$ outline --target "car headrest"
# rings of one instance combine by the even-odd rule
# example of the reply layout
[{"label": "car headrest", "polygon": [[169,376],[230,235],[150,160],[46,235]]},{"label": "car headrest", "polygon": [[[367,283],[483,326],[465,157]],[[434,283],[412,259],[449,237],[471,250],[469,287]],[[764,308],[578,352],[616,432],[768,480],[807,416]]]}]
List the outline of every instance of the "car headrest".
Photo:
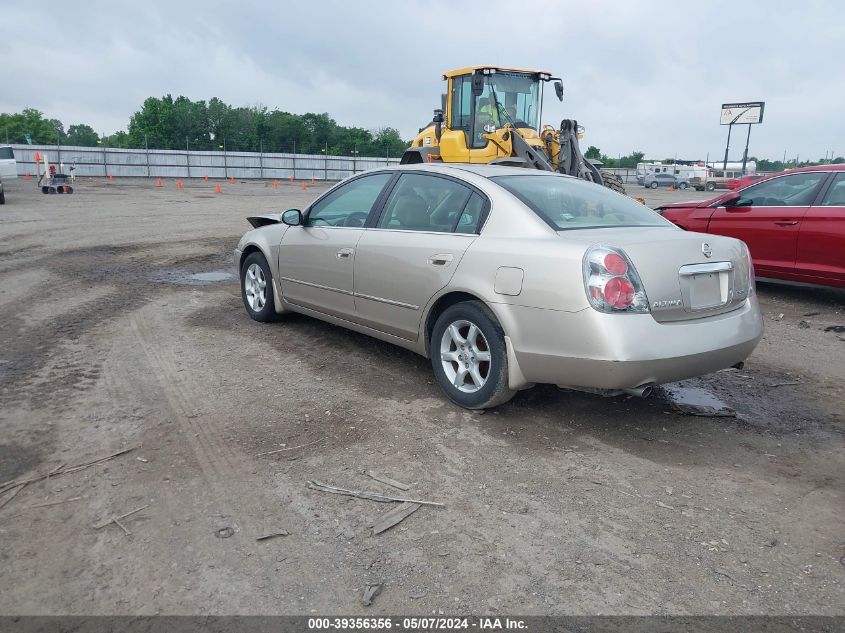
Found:
[{"label": "car headrest", "polygon": [[396,204],[396,217],[403,228],[414,229],[421,229],[430,228],[430,220],[428,212],[428,206],[424,199],[416,193],[412,191],[399,194]]}]

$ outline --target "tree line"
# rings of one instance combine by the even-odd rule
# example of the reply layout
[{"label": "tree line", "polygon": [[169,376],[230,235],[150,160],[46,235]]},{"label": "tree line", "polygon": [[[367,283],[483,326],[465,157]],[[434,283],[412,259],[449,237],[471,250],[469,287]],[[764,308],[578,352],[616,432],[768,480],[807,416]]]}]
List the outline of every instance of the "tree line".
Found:
[{"label": "tree line", "polygon": [[45,119],[40,111],[29,107],[18,113],[0,113],[0,142],[67,145],[180,150],[208,150],[286,152],[314,154],[377,156],[399,156],[410,143],[402,139],[399,131],[391,127],[382,127],[374,130],[339,125],[328,113],[293,114],[276,109],[270,110],[262,105],[234,107],[215,97],[208,101],[193,101],[183,96],[175,98],[168,94],[161,98],[149,97],[130,118],[127,129],[107,135],[97,133],[89,124],[79,123],[66,127],[58,119]]}]

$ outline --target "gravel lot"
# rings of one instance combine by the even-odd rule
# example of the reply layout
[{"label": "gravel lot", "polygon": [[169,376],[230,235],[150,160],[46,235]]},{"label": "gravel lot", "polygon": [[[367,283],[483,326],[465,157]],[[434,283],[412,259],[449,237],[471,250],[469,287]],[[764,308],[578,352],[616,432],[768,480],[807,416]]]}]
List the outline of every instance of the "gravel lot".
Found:
[{"label": "gravel lot", "polygon": [[[135,449],[104,463],[11,490],[0,497],[0,614],[239,614],[316,613],[725,614],[845,614],[845,455],[844,428],[845,336],[823,328],[845,323],[845,292],[759,284],[767,335],[744,368],[683,383],[717,397],[737,412],[736,418],[680,415],[663,389],[647,400],[597,397],[540,386],[481,416],[451,406],[439,393],[425,358],[308,318],[294,316],[269,326],[250,321],[241,304],[230,256],[250,214],[303,206],[324,188],[240,181],[215,195],[213,181],[156,189],[150,181],[82,181],[72,196],[43,196],[22,180],[8,184],[7,203],[0,211],[0,482],[98,460],[123,448]],[[390,530],[372,537],[369,528],[390,505],[309,490],[312,479],[348,488],[374,490],[443,502],[445,508],[424,507]],[[652,192],[633,185],[629,191],[650,203],[707,197],[703,192]],[[407,494],[373,480],[368,470],[411,484]],[[361,594],[370,583],[384,583],[372,606],[362,607]],[[92,526],[147,505],[118,524]],[[289,535],[258,541],[257,537],[284,531]]]}]

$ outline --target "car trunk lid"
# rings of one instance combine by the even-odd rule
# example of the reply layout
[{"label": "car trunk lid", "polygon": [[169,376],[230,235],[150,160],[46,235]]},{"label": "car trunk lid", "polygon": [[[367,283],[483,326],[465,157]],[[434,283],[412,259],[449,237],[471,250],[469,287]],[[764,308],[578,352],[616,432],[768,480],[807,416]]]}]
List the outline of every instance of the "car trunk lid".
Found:
[{"label": "car trunk lid", "polygon": [[748,296],[750,279],[746,249],[741,241],[720,236],[688,232],[673,228],[622,227],[559,232],[564,239],[582,241],[585,247],[598,244],[620,249],[629,257],[642,281],[653,317],[660,322],[682,321],[720,314],[738,308]]}]

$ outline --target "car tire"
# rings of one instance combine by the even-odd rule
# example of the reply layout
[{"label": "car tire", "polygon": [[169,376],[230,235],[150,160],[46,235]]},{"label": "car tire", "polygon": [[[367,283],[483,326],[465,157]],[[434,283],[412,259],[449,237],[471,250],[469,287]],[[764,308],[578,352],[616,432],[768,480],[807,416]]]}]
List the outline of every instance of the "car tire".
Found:
[{"label": "car tire", "polygon": [[688,187],[688,184],[684,182],[682,182],[678,184],[678,189],[684,190],[685,189]]},{"label": "car tire", "polygon": [[657,189],[659,185],[656,181],[650,184],[650,188],[655,189]]},{"label": "car tire", "polygon": [[0,192],[0,205],[4,205],[6,201],[5,198],[5,192]]},{"label": "car tire", "polygon": [[430,354],[434,375],[444,393],[453,403],[468,409],[484,409],[494,407],[510,400],[516,392],[508,388],[508,361],[504,333],[495,316],[484,304],[478,301],[455,303],[440,314],[433,327],[430,343]]},{"label": "car tire", "polygon": [[709,191],[713,191],[717,188],[716,187],[714,183],[708,183],[706,186],[706,190]]},{"label": "car tire", "polygon": [[259,252],[255,252],[246,257],[241,267],[240,274],[242,300],[249,316],[253,319],[260,322],[271,322],[277,319],[274,302],[272,275],[270,268],[264,256]]}]

